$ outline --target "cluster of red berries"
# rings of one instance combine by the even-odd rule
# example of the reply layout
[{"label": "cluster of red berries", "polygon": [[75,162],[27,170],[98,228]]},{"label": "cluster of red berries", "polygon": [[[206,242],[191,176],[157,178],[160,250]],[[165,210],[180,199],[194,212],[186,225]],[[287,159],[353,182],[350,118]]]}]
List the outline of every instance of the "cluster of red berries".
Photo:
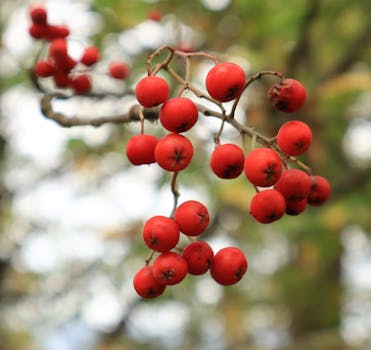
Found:
[{"label": "cluster of red berries", "polygon": [[[85,94],[90,92],[92,88],[92,80],[89,68],[96,64],[100,58],[100,52],[98,48],[94,46],[87,46],[78,61],[74,60],[68,53],[68,44],[66,38],[69,34],[69,29],[65,26],[60,26],[52,25],[47,22],[47,12],[45,8],[38,5],[31,8],[29,13],[32,23],[29,29],[30,35],[36,39],[42,39],[50,41],[47,58],[39,61],[35,64],[33,70],[37,77],[52,77],[56,87],[61,88],[71,88],[75,94]],[[119,61],[114,61],[109,64],[108,73],[110,77],[117,79],[126,79],[129,73],[129,66],[123,62]],[[78,62],[82,65],[84,69],[77,69]]]},{"label": "cluster of red berries", "polygon": [[[304,167],[305,171],[295,168],[289,168],[288,162],[308,150],[312,141],[312,132],[308,125],[298,120],[292,120],[283,124],[280,128],[274,142],[253,150],[246,155],[240,147],[232,143],[222,144],[218,143],[210,158],[210,167],[215,175],[223,179],[235,179],[244,171],[247,179],[257,190],[250,203],[250,215],[259,222],[266,224],[277,220],[285,214],[297,215],[303,211],[307,205],[319,206],[327,200],[330,194],[330,186],[327,180],[320,176],[313,176],[308,167]],[[214,255],[210,246],[205,241],[193,241],[183,249],[177,247],[180,232],[190,237],[197,236],[205,230],[209,220],[209,215],[205,206],[197,201],[187,201],[175,209],[174,217],[155,216],[146,222],[143,229],[143,239],[149,248],[160,254],[150,266],[148,262],[134,277],[134,287],[138,294],[145,298],[155,297],[163,293],[165,286],[178,283],[188,274],[201,274],[210,269],[211,276],[221,285],[229,285],[238,282],[246,272],[248,264],[244,255],[240,249],[233,247],[224,248]],[[142,133],[131,138],[126,145],[126,155],[130,162],[135,165],[156,163],[165,170],[175,172],[185,169],[191,162],[194,152],[192,142],[185,136],[180,134],[191,129],[198,121],[198,110],[196,105],[191,99],[179,96],[169,99],[170,89],[166,80],[155,75],[149,75],[138,82],[135,92],[137,100],[143,107],[148,108],[161,105],[159,116],[160,123],[169,133],[159,139],[152,135]],[[230,62],[216,64],[207,74],[205,84],[211,98],[222,103],[234,100],[240,96],[246,87],[246,75],[241,67]],[[304,87],[298,80],[281,78],[280,82],[273,85],[268,92],[268,97],[273,107],[280,111],[291,113],[302,107],[306,99],[306,92]],[[181,253],[173,252],[177,248]]]}]

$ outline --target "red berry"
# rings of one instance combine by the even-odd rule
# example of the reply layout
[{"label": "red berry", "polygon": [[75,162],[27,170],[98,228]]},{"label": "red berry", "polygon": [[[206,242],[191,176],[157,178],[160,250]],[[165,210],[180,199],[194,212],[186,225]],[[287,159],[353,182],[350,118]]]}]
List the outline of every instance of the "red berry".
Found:
[{"label": "red berry", "polygon": [[207,208],[201,203],[194,200],[190,200],[183,203],[176,208],[174,215],[174,219],[178,226],[181,232],[189,236],[195,236],[199,235],[204,232],[209,223],[209,214]]},{"label": "red berry", "polygon": [[141,135],[136,135],[130,138],[126,146],[126,155],[129,161],[134,165],[138,165],[155,163],[155,157],[154,153],[158,140],[155,136],[147,134],[139,134]]},{"label": "red berry", "polygon": [[162,12],[156,9],[153,9],[149,11],[148,15],[148,19],[158,22],[161,20],[162,16]]},{"label": "red berry", "polygon": [[110,63],[109,68],[109,74],[112,78],[119,79],[123,80],[126,79],[129,73],[129,66],[126,64],[122,62],[118,61],[114,61]]},{"label": "red berry", "polygon": [[327,201],[330,195],[331,189],[329,182],[324,178],[324,177],[316,175],[318,176],[312,176],[311,179],[311,186],[309,194],[307,198],[309,206],[310,205],[315,206],[319,206],[323,204],[323,203]]},{"label": "red berry", "polygon": [[44,60],[40,61],[35,64],[34,71],[37,76],[44,77],[49,77],[54,75],[55,69],[53,65],[48,61]]},{"label": "red berry", "polygon": [[282,171],[282,163],[280,158],[278,154],[273,150],[269,148],[264,147],[255,149],[249,153],[245,159],[244,167],[244,171],[246,176],[250,182],[256,186],[265,187],[271,186],[276,183],[281,175]]},{"label": "red berry", "polygon": [[152,266],[153,272],[154,277],[159,283],[167,285],[172,285],[180,283],[186,276],[187,272],[187,263],[185,259],[180,255],[173,252],[166,252],[160,254],[154,261]]},{"label": "red berry", "polygon": [[87,74],[80,74],[82,75],[74,76],[71,81],[71,85],[73,89],[76,94],[84,94],[88,93],[91,89],[92,85],[90,76]]},{"label": "red berry", "polygon": [[57,65],[63,64],[64,65],[67,59],[68,54],[67,53],[67,43],[65,39],[55,39],[50,43],[49,50],[49,55]]},{"label": "red berry", "polygon": [[46,30],[46,26],[42,26],[37,24],[32,24],[29,28],[29,33],[33,38],[37,39],[41,39],[45,37]]},{"label": "red berry", "polygon": [[298,201],[296,200],[286,200],[286,211],[285,209],[286,214],[291,215],[293,216],[298,215],[304,211],[307,205],[307,198],[305,198],[303,199]]},{"label": "red berry", "polygon": [[165,102],[168,98],[170,92],[169,87],[167,83],[163,78],[155,76],[147,76],[139,81],[136,87],[135,93],[137,99],[142,106],[149,108],[159,105]]},{"label": "red berry", "polygon": [[64,38],[68,36],[69,34],[69,30],[67,26],[60,26],[52,25],[48,24],[46,28],[45,37],[46,39],[51,41],[52,40]]},{"label": "red berry", "polygon": [[174,220],[164,216],[155,216],[146,221],[144,225],[142,234],[145,242],[148,247],[158,252],[166,252],[174,248],[178,242],[180,234],[179,229],[177,225]]},{"label": "red berry", "polygon": [[308,125],[303,122],[295,120],[291,120],[283,124],[280,128],[277,135],[277,143],[279,147],[282,151],[288,155],[293,156],[297,156],[302,154],[310,147],[312,140],[312,134],[311,130]]},{"label": "red berry", "polygon": [[271,103],[275,109],[285,112],[290,113],[295,111],[299,109],[304,105],[306,98],[306,91],[304,86],[298,81],[294,79],[284,79],[279,82],[273,85],[268,91],[268,97]]},{"label": "red berry", "polygon": [[225,179],[232,179],[238,177],[242,172],[244,168],[244,154],[241,148],[234,144],[224,144],[217,147],[213,152],[211,156],[210,165],[213,172],[219,177]]},{"label": "red berry", "polygon": [[282,172],[281,176],[274,186],[274,189],[280,192],[284,196],[286,200],[297,201],[305,199],[308,195],[311,187],[311,180],[309,176],[303,171],[299,169],[289,169]]},{"label": "red berry", "polygon": [[56,86],[60,88],[66,88],[70,86],[71,84],[71,79],[69,75],[62,70],[56,70],[54,75],[53,78],[54,81]]},{"label": "red berry", "polygon": [[168,99],[162,106],[160,112],[160,121],[163,127],[171,132],[180,133],[184,132],[188,130],[194,126],[198,119],[198,110],[194,102],[187,98],[179,97]]},{"label": "red berry", "polygon": [[39,25],[46,25],[47,21],[47,12],[45,8],[38,5],[37,5],[30,7],[30,16],[33,23]]},{"label": "red berry", "polygon": [[203,274],[208,271],[213,259],[214,254],[212,249],[209,244],[204,241],[194,241],[186,246],[182,253],[183,258],[186,260],[188,268],[188,273],[195,275],[199,275]]},{"label": "red berry", "polygon": [[80,62],[87,66],[90,66],[94,64],[98,61],[100,57],[100,53],[97,47],[93,46],[91,46],[86,48],[85,48],[84,52],[80,60]]},{"label": "red berry", "polygon": [[226,62],[215,65],[208,73],[206,79],[206,86],[207,90],[211,97],[218,101],[223,102],[231,101],[237,97],[241,94],[244,88],[246,80],[246,75],[242,68],[236,64],[230,62]]},{"label": "red berry", "polygon": [[225,285],[231,285],[236,283],[240,281],[243,276],[246,272],[248,267],[248,263],[245,256],[241,250],[235,247],[225,247],[216,253],[213,259],[212,263],[210,267],[210,273],[213,279],[220,284]]},{"label": "red berry", "polygon": [[286,207],[285,199],[282,194],[278,191],[273,189],[269,189],[257,193],[252,199],[250,205],[250,214],[259,222],[265,224],[273,222],[279,219],[284,215]]},{"label": "red berry", "polygon": [[151,266],[145,266],[136,273],[133,280],[133,284],[134,288],[139,296],[143,298],[149,299],[157,297],[161,295],[164,291],[166,287],[165,285],[161,284],[154,278],[152,268]]},{"label": "red berry", "polygon": [[155,149],[155,159],[158,164],[164,169],[170,171],[178,171],[182,170],[188,166],[192,159],[194,151],[193,146],[189,139],[182,135],[178,134],[170,134],[160,139]]}]

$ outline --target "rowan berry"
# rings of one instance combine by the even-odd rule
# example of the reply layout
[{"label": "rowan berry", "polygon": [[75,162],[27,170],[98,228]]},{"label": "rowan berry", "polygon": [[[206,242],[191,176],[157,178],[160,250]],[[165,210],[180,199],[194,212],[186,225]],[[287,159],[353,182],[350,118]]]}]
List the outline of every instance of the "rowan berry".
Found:
[{"label": "rowan berry", "polygon": [[286,78],[288,79],[284,79],[270,87],[268,91],[268,97],[273,107],[278,110],[284,112],[291,113],[299,109],[304,105],[306,98],[306,91],[304,86],[298,81],[294,79]]},{"label": "rowan berry", "polygon": [[163,127],[168,130],[175,133],[180,133],[184,132],[188,130],[194,126],[198,119],[198,110],[194,102],[188,98],[180,97],[176,97],[168,100],[163,104],[160,110],[160,121]]},{"label": "rowan berry", "polygon": [[245,73],[242,68],[238,65],[234,63],[230,62],[223,62],[225,63],[216,64],[208,73],[206,77],[206,86],[207,90],[211,97],[218,101],[223,102],[231,101],[237,97],[241,94],[245,86],[246,81],[246,77]]},{"label": "rowan berry", "polygon": [[165,252],[157,256],[153,263],[152,268],[154,278],[161,284],[170,285],[174,285],[180,283],[186,276],[188,269],[186,260],[180,255],[176,253],[172,252]]},{"label": "rowan berry", "polygon": [[174,248],[178,242],[180,234],[179,229],[175,221],[173,219],[163,216],[159,215],[153,217],[146,221],[144,225],[142,233],[144,242],[149,248],[154,250],[158,252],[166,252]]},{"label": "rowan berry", "polygon": [[129,73],[129,66],[123,62],[119,61],[115,61],[111,62],[108,69],[109,71],[109,75],[113,78],[122,80],[126,79]]},{"label": "rowan berry", "polygon": [[42,26],[37,24],[32,24],[29,28],[29,33],[32,37],[36,39],[40,39],[44,38],[46,31],[46,26]]},{"label": "rowan berry", "polygon": [[66,88],[70,86],[71,84],[71,79],[69,75],[65,71],[61,70],[56,70],[53,77],[54,82],[57,87],[62,88]]},{"label": "rowan berry", "polygon": [[293,156],[297,156],[302,154],[310,147],[312,140],[312,132],[309,126],[303,122],[295,120],[291,120],[283,124],[280,128],[277,135],[277,143],[279,147],[282,151],[288,155]]},{"label": "rowan berry", "polygon": [[242,172],[244,168],[244,161],[245,159],[243,151],[240,147],[234,144],[224,144],[216,147],[211,156],[210,162],[210,166],[215,175],[221,178],[226,179],[232,179],[238,177]]},{"label": "rowan berry", "polygon": [[311,177],[311,186],[309,194],[307,198],[308,202],[309,205],[314,206],[320,206],[327,201],[330,195],[331,189],[329,182],[324,177],[316,175]]},{"label": "rowan berry", "polygon": [[278,191],[274,189],[268,189],[257,193],[252,199],[250,205],[250,214],[259,222],[265,224],[271,223],[279,219],[284,215],[286,207],[285,199],[282,194]]},{"label": "rowan berry", "polygon": [[305,199],[308,195],[311,187],[311,180],[309,176],[303,171],[299,169],[288,169],[283,171],[278,181],[274,184],[274,189],[280,192],[284,196],[286,200],[297,201]]},{"label": "rowan berry", "polygon": [[136,273],[133,279],[133,284],[134,288],[138,295],[145,299],[149,299],[154,298],[159,296],[165,291],[166,285],[160,283],[155,279],[153,275],[152,266],[145,266]]},{"label": "rowan berry", "polygon": [[53,40],[67,37],[69,34],[69,30],[67,26],[60,26],[52,25],[48,24],[46,27],[45,34],[45,39],[49,40],[49,41]]},{"label": "rowan berry", "polygon": [[169,87],[167,83],[163,78],[155,76],[147,76],[139,81],[136,86],[135,93],[137,99],[142,106],[149,108],[159,105],[165,102],[168,98],[170,92]]},{"label": "rowan berry", "polygon": [[176,209],[174,213],[174,219],[178,226],[181,232],[189,236],[195,236],[199,235],[204,232],[207,227],[209,223],[209,214],[207,208],[201,203],[197,201],[193,200],[189,200],[179,205]]},{"label": "rowan berry", "polygon": [[90,66],[94,64],[98,61],[100,57],[100,53],[98,48],[94,46],[92,46],[85,48],[85,49],[82,56],[80,60],[81,63],[87,66]]},{"label": "rowan berry", "polygon": [[188,166],[192,159],[194,153],[193,146],[190,140],[184,136],[179,134],[169,134],[160,139],[157,144],[155,150],[155,159],[159,166],[166,170],[171,171],[178,171],[182,170]]},{"label": "rowan berry", "polygon": [[55,62],[55,64],[64,66],[67,59],[68,54],[67,47],[67,43],[65,39],[58,39],[51,41],[49,48],[49,55],[51,59]]},{"label": "rowan berry", "polygon": [[144,134],[132,136],[129,140],[126,145],[126,155],[129,161],[134,165],[150,164],[156,162],[154,153],[158,140],[154,135]]},{"label": "rowan berry", "polygon": [[182,253],[183,258],[187,261],[188,273],[195,275],[200,275],[206,273],[209,269],[213,260],[214,253],[212,249],[208,243],[204,241],[194,241],[186,246]]},{"label": "rowan berry", "polygon": [[307,198],[305,198],[301,200],[286,200],[286,208],[285,213],[289,215],[294,216],[298,215],[304,211],[307,205]]},{"label": "rowan berry", "polygon": [[45,60],[41,60],[35,64],[34,69],[35,74],[40,77],[49,77],[54,75],[55,69],[54,67],[49,61]]},{"label": "rowan berry", "polygon": [[40,6],[41,5],[35,5],[30,8],[30,12],[29,12],[31,19],[34,24],[41,25],[46,25],[47,23],[47,12],[45,8]]},{"label": "rowan berry", "polygon": [[282,171],[282,162],[279,155],[272,149],[265,147],[255,149],[248,154],[245,159],[244,166],[244,171],[247,178],[250,182],[256,186],[264,187],[268,187],[274,185],[278,180],[281,175]]},{"label": "rowan berry", "polygon": [[215,254],[212,262],[210,268],[210,273],[213,279],[217,282],[222,285],[232,285],[240,281],[246,272],[248,267],[248,263],[244,254],[239,248],[233,247],[225,247],[220,250]]}]

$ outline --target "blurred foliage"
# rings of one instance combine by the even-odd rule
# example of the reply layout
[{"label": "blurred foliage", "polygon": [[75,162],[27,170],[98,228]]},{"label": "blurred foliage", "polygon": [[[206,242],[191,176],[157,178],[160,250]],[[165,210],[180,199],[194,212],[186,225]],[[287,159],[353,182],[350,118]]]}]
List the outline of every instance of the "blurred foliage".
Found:
[{"label": "blurred foliage", "polygon": [[[148,302],[150,306],[177,299],[190,309],[190,320],[185,331],[187,336],[180,349],[203,349],[203,327],[213,320],[221,325],[224,344],[219,344],[218,349],[277,349],[266,345],[253,318],[261,309],[266,316],[266,327],[278,330],[278,334],[288,334],[281,349],[358,349],[345,343],[339,332],[343,313],[343,299],[346,291],[341,279],[341,259],[343,251],[339,235],[346,226],[358,225],[371,237],[370,209],[371,187],[370,162],[355,163],[343,152],[343,139],[352,120],[359,117],[350,112],[350,107],[359,104],[365,94],[371,90],[371,2],[367,0],[350,1],[346,0],[299,0],[285,1],[235,0],[222,11],[211,11],[199,0],[164,0],[151,4],[140,1],[94,0],[90,7],[103,16],[103,29],[92,39],[99,47],[103,47],[107,36],[127,30],[145,20],[152,9],[160,10],[166,18],[175,18],[194,29],[199,40],[195,44],[194,50],[213,52],[222,60],[239,58],[248,63],[251,74],[266,69],[281,71],[302,81],[308,90],[308,101],[297,117],[306,122],[312,127],[314,138],[312,147],[302,159],[311,166],[314,172],[329,179],[333,189],[331,200],[322,208],[308,208],[300,217],[286,217],[268,227],[255,222],[248,216],[248,203],[254,192],[252,187],[242,178],[230,182],[217,180],[208,170],[208,152],[204,138],[195,142],[197,152],[189,169],[181,176],[180,186],[195,188],[210,197],[210,209],[213,214],[211,226],[205,234],[205,239],[226,235],[245,249],[251,268],[240,285],[225,288],[218,304],[201,304],[193,296],[196,292],[198,280],[192,277],[165,293],[161,300]],[[122,155],[124,146],[130,135],[139,132],[137,127],[116,126],[110,129],[110,137],[101,145],[92,147],[83,140],[72,136],[66,144],[65,158],[61,162],[75,168],[95,169],[104,155],[110,153]],[[107,273],[115,286],[132,277],[131,269],[149,253],[138,235],[142,222],[135,222],[130,226],[103,233],[104,239],[120,245],[122,241],[130,241],[130,252],[121,260],[118,271],[102,263],[91,271],[88,265],[86,274]],[[19,272],[12,268],[12,252],[4,260],[4,269],[0,269],[0,304],[18,303],[23,298],[35,298],[46,277]],[[268,79],[252,85],[245,112],[246,121],[269,135],[274,135],[287,117],[272,110],[265,98],[265,93],[272,81]],[[100,333],[99,350],[134,349],[163,349],[162,344],[155,339],[140,342],[126,334],[127,323],[123,322],[121,328]],[[8,330],[4,325],[0,329],[0,350],[32,349],[29,330],[17,330],[13,324]],[[285,260],[265,273],[258,260],[278,254],[281,241],[287,248]],[[146,50],[132,60],[132,74],[130,85],[145,71],[145,60],[150,50]],[[9,202],[17,193],[7,194],[3,184],[4,191],[2,216],[4,220],[0,228],[17,217],[10,218]],[[25,82],[25,73],[17,72],[3,81],[7,89]],[[165,174],[156,182],[159,188],[168,184],[169,176]],[[8,156],[6,147],[1,154],[1,162],[5,163]],[[157,124],[147,127],[154,132],[158,132]],[[97,184],[107,179],[104,172]],[[132,310],[142,303],[133,303]],[[130,316],[130,307],[123,319]],[[360,349],[366,349],[367,344],[361,344]],[[236,134],[235,142],[242,143]],[[69,289],[62,286],[62,294]],[[66,281],[67,287],[75,281]],[[182,44],[181,34],[177,44]],[[25,225],[25,231],[33,224]],[[124,169],[130,167],[126,161]],[[196,139],[197,134],[189,133]]]}]

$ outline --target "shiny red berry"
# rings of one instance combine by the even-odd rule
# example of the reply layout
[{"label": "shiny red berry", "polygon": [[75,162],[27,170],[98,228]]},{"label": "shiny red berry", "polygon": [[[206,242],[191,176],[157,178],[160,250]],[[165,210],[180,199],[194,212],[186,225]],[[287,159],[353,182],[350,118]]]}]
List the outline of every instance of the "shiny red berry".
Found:
[{"label": "shiny red berry", "polygon": [[149,299],[157,297],[161,295],[164,291],[166,287],[164,284],[160,284],[153,276],[152,266],[145,266],[136,273],[133,280],[133,284],[134,288],[138,295],[145,299]]},{"label": "shiny red berry", "polygon": [[195,275],[200,275],[206,273],[209,269],[213,260],[214,253],[212,249],[208,243],[204,241],[194,241],[186,246],[182,253],[183,258],[186,260],[188,268],[188,273]]},{"label": "shiny red berry", "polygon": [[128,65],[126,63],[119,61],[114,61],[109,64],[108,72],[111,77],[117,79],[122,80],[126,79],[129,74],[130,69]]},{"label": "shiny red berry", "polygon": [[299,109],[303,106],[306,100],[306,92],[305,88],[298,80],[292,79],[287,78],[282,80],[271,87],[268,91],[268,97],[271,103],[274,108],[280,111],[289,113],[294,112]]},{"label": "shiny red berry", "polygon": [[221,178],[226,179],[232,179],[238,177],[242,172],[244,168],[244,159],[245,161],[244,153],[240,147],[234,144],[224,144],[216,147],[211,156],[210,162],[210,166],[215,175]]},{"label": "shiny red berry", "polygon": [[193,200],[189,200],[179,205],[176,209],[174,215],[174,219],[178,226],[181,232],[189,236],[195,236],[199,235],[204,232],[207,227],[209,223],[209,214],[207,208],[201,203],[197,201]]},{"label": "shiny red berry", "polygon": [[330,195],[331,189],[329,182],[324,177],[316,175],[311,177],[311,186],[309,194],[307,198],[308,202],[309,205],[314,206],[319,206],[325,203],[328,199]]},{"label": "shiny red berry", "polygon": [[295,120],[291,120],[283,124],[280,128],[277,135],[277,143],[279,147],[282,151],[288,155],[293,156],[297,156],[303,154],[310,147],[312,140],[312,132],[309,126],[303,122]]},{"label": "shiny red berry", "polygon": [[45,37],[46,31],[46,26],[44,26],[36,24],[32,24],[29,28],[29,34],[35,39],[41,39]]},{"label": "shiny red berry", "polygon": [[47,12],[45,8],[40,6],[41,5],[35,5],[31,7],[29,12],[31,19],[34,24],[41,25],[46,25],[47,21]]},{"label": "shiny red berry", "polygon": [[172,252],[166,252],[160,254],[154,261],[152,267],[153,275],[156,280],[161,284],[170,285],[174,285],[180,283],[186,276],[188,269],[186,260],[180,255],[176,253]]},{"label": "shiny red berry", "polygon": [[240,281],[246,272],[248,267],[248,263],[244,254],[239,248],[233,247],[225,247],[217,252],[214,256],[212,263],[210,267],[210,273],[213,279],[217,282],[222,285],[232,285]]},{"label": "shiny red berry", "polygon": [[288,169],[283,171],[278,181],[275,183],[274,188],[278,191],[284,196],[286,200],[294,200],[298,201],[304,199],[308,196],[311,186],[311,180],[307,173],[299,169]]},{"label": "shiny red berry", "polygon": [[62,26],[52,25],[48,24],[46,28],[45,39],[49,40],[49,41],[53,40],[67,37],[69,34],[69,30],[67,26]]},{"label": "shiny red berry", "polygon": [[143,107],[150,108],[159,105],[165,102],[168,98],[170,92],[169,87],[167,83],[163,78],[155,76],[147,76],[139,81],[137,85],[136,84],[135,94],[138,101]]},{"label": "shiny red berry", "polygon": [[281,175],[282,171],[282,162],[279,155],[273,150],[269,148],[264,147],[255,149],[248,154],[245,159],[244,166],[244,171],[246,176],[250,182],[256,186],[264,187],[268,187],[274,185],[278,180]]},{"label": "shiny red berry", "polygon": [[273,189],[268,189],[257,193],[252,199],[250,205],[250,214],[259,222],[265,224],[271,223],[279,219],[284,215],[286,207],[285,199],[282,194],[278,191]]},{"label": "shiny red berry", "polygon": [[155,136],[147,134],[136,135],[131,137],[127,143],[126,148],[126,155],[129,161],[134,165],[150,164],[156,162],[154,153],[158,140]]},{"label": "shiny red berry", "polygon": [[244,88],[246,81],[246,77],[245,73],[242,68],[238,65],[234,63],[228,62],[217,64],[208,72],[206,79],[206,86],[207,90],[211,97],[218,101],[223,102],[231,101],[237,97],[241,94]]},{"label": "shiny red berry", "polygon": [[154,250],[158,252],[166,252],[174,248],[178,242],[180,234],[179,229],[177,225],[173,219],[163,216],[159,215],[153,217],[146,221],[144,225],[142,233],[144,242],[149,248]]},{"label": "shiny red berry", "polygon": [[85,48],[85,49],[82,56],[80,60],[81,63],[87,66],[90,66],[94,64],[98,61],[100,57],[100,53],[98,48],[94,46],[92,46]]},{"label": "shiny red berry", "polygon": [[171,171],[178,171],[182,170],[188,166],[192,159],[194,152],[193,146],[189,139],[182,135],[178,134],[169,134],[160,139],[155,149],[155,159],[159,166],[166,170]]},{"label": "shiny red berry", "polygon": [[160,110],[160,121],[163,127],[168,130],[175,133],[180,133],[184,132],[188,130],[194,126],[198,119],[198,110],[194,102],[188,98],[180,97],[176,97],[168,100],[163,104]]}]

